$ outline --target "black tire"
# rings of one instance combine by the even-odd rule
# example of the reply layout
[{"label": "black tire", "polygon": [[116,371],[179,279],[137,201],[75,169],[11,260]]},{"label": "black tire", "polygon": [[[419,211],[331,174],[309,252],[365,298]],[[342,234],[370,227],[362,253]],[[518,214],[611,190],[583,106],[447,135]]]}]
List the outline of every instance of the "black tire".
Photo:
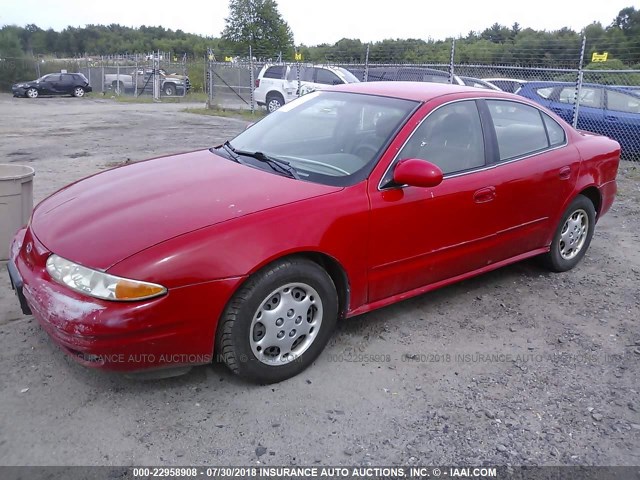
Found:
[{"label": "black tire", "polygon": [[31,87],[26,90],[25,95],[27,98],[31,98],[34,99],[38,97],[39,93],[37,89],[33,87]]},{"label": "black tire", "polygon": [[162,89],[165,96],[175,96],[176,92],[176,88],[174,84],[170,83],[166,84],[164,84]]},{"label": "black tire", "polygon": [[83,87],[78,86],[76,87],[75,87],[73,92],[73,96],[79,98],[84,96],[85,95],[85,91]]},{"label": "black tire", "polygon": [[[273,263],[253,275],[231,299],[219,322],[216,338],[216,353],[232,372],[249,381],[265,384],[279,382],[296,375],[311,365],[326,345],[334,329],[338,314],[338,299],[335,285],[326,271],[317,264],[304,258],[292,257]],[[288,342],[294,342],[289,351],[295,352],[296,346],[303,347],[293,360],[285,359],[279,348],[270,346],[263,351],[261,359],[254,349],[262,349],[256,343],[256,330],[262,329],[262,335],[266,341],[266,328],[260,324],[272,320],[273,325],[269,324],[270,332],[282,329],[278,335],[288,329],[290,334],[297,328],[304,329],[309,324],[310,331],[308,337],[304,334]],[[278,289],[286,292],[290,284],[307,285],[308,300],[317,301],[319,309],[314,306],[309,307],[304,321],[295,313],[286,318],[292,310],[288,310],[294,300],[295,287],[291,289],[291,298],[285,299],[284,292],[274,307],[269,305]],[[267,306],[274,311],[273,315],[285,317],[285,324],[279,323],[283,318],[274,319],[261,316]],[[266,352],[277,348],[276,356],[268,357],[274,352]],[[269,342],[286,342],[286,333],[283,340],[273,340]],[[304,324],[296,328],[298,320]],[[264,363],[273,358],[273,364]],[[316,323],[318,328],[312,335],[314,327]],[[316,292],[319,299],[314,298]]]},{"label": "black tire", "polygon": [[119,81],[113,81],[112,84],[112,89],[117,92],[122,93],[120,94],[124,93],[125,89],[124,83],[122,81],[118,82]]},{"label": "black tire", "polygon": [[[556,272],[568,271],[576,266],[584,256],[590,245],[594,233],[596,212],[593,203],[586,196],[578,195],[571,203],[563,215],[556,229],[549,252],[541,256],[542,264],[550,270]],[[563,233],[566,239],[568,234],[571,238],[582,238],[572,247],[571,239],[568,244],[563,237]],[[585,220],[588,225],[583,225]]]},{"label": "black tire", "polygon": [[266,105],[268,113],[272,113],[283,106],[285,103],[283,96],[279,93],[275,92],[270,92],[266,98]]}]

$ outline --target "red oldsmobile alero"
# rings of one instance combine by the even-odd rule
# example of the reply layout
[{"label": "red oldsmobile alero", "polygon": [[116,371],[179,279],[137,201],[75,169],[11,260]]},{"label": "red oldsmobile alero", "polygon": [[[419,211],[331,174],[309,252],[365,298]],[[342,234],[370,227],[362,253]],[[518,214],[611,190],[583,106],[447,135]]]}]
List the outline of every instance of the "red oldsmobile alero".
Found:
[{"label": "red oldsmobile alero", "polygon": [[187,366],[210,361],[215,351],[234,373],[256,382],[276,382],[297,374],[313,362],[327,342],[338,318],[354,316],[535,255],[553,271],[568,271],[581,260],[589,246],[597,220],[609,210],[615,195],[620,146],[608,138],[576,131],[552,113],[523,98],[501,92],[446,85],[403,82],[346,85],[310,93],[276,111],[226,143],[212,149],[158,158],[113,169],[74,183],[38,204],[27,227],[16,234],[8,269],[25,314],[32,313],[54,341],[86,366],[126,371]]}]

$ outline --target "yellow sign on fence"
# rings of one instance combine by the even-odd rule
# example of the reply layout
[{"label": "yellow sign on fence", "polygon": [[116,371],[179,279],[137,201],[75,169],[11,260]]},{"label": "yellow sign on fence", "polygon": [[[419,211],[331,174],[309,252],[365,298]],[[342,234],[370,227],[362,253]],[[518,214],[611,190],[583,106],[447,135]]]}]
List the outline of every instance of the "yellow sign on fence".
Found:
[{"label": "yellow sign on fence", "polygon": [[298,53],[296,52],[294,56],[294,60],[297,61],[302,61],[302,53]]},{"label": "yellow sign on fence", "polygon": [[231,62],[233,61],[233,57],[227,56],[225,56],[225,62]]},{"label": "yellow sign on fence", "polygon": [[606,62],[608,57],[608,52],[605,52],[601,54],[599,54],[596,52],[595,51],[592,55],[592,62]]}]

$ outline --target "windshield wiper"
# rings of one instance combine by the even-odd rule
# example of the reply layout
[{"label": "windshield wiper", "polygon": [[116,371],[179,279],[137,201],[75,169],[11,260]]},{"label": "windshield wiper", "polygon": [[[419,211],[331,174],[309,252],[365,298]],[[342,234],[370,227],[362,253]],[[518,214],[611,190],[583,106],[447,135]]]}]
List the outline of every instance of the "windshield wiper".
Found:
[{"label": "windshield wiper", "polygon": [[291,166],[289,162],[268,156],[262,152],[249,152],[234,150],[238,155],[249,156],[269,165],[274,171],[278,171],[291,178],[298,179],[300,178],[295,169]]},{"label": "windshield wiper", "polygon": [[231,159],[238,163],[242,163],[241,162],[238,155],[235,150],[231,145],[229,141],[225,141],[221,146],[222,149],[229,155]]},{"label": "windshield wiper", "polygon": [[295,169],[291,166],[289,162],[271,157],[260,151],[252,152],[237,150],[231,145],[229,141],[225,141],[221,146],[229,155],[232,159],[238,163],[242,163],[239,157],[244,156],[250,157],[256,159],[261,162],[268,164],[274,171],[279,172],[291,178],[298,179],[300,178]]}]

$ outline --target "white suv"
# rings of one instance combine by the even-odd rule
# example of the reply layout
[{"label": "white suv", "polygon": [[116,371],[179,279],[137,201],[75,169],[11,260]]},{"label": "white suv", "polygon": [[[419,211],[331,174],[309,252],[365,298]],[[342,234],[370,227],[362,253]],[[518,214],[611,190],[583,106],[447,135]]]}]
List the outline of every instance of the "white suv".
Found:
[{"label": "white suv", "polygon": [[324,85],[334,85],[360,82],[355,76],[344,68],[328,66],[284,65],[286,64],[271,65],[267,64],[261,70],[255,82],[254,96],[258,105],[265,106],[270,113],[302,94],[311,91]]}]

